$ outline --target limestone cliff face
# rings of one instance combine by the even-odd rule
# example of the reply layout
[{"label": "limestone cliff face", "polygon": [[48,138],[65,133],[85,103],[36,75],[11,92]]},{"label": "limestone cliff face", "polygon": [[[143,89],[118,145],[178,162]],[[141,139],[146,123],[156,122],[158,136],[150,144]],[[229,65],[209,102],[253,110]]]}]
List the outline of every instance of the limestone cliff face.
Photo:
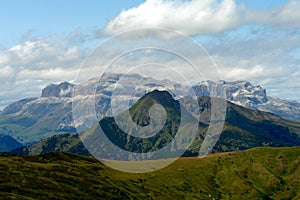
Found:
[{"label": "limestone cliff face", "polygon": [[41,97],[57,97],[66,98],[71,97],[72,93],[72,89],[74,85],[68,82],[63,82],[59,84],[51,84],[45,87],[42,91]]}]

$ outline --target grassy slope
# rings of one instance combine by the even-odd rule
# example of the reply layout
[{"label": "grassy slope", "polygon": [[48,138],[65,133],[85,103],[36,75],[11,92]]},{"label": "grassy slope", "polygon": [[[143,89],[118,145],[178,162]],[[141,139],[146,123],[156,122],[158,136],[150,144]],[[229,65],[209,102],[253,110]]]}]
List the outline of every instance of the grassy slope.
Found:
[{"label": "grassy slope", "polygon": [[142,174],[133,174],[118,172],[107,167],[91,158],[67,153],[53,153],[37,156],[19,157],[15,156],[7,157],[0,157],[0,199],[19,197],[30,198],[85,198],[126,199],[149,199],[153,198],[160,199],[270,199],[300,199],[300,146],[291,148],[259,148],[233,153],[214,154],[202,159],[196,158],[181,158],[171,165],[159,171]]}]

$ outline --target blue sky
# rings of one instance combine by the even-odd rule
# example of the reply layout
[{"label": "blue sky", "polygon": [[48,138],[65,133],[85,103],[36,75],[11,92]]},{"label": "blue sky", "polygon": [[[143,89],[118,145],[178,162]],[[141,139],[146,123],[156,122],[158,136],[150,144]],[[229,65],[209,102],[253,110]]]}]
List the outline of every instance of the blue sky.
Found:
[{"label": "blue sky", "polygon": [[300,67],[300,0],[294,0],[198,0],[185,1],[181,0],[151,0],[143,1],[139,0],[109,1],[77,1],[65,0],[61,1],[9,0],[1,2],[0,13],[0,109],[12,102],[26,97],[39,96],[41,89],[46,85],[52,82],[73,81],[80,65],[86,57],[102,40],[119,32],[136,28],[152,26],[173,29],[184,33],[190,36],[200,43],[208,52],[220,70],[225,80],[247,80],[255,84],[259,84],[266,88],[270,96],[300,101],[299,93]]},{"label": "blue sky", "polygon": [[261,9],[278,8],[283,5],[283,4],[287,2],[287,0],[247,0],[239,0],[235,2],[246,4],[245,5],[250,9],[254,9],[258,8]]},{"label": "blue sky", "polygon": [[77,0],[79,1],[65,0],[62,1],[58,0],[44,1],[28,0],[24,1],[20,0],[11,0],[9,1],[1,1],[0,16],[0,24],[1,28],[0,39],[0,45],[7,47],[18,43],[20,39],[29,32],[36,36],[46,36],[50,34],[60,34],[64,35],[78,28],[82,29],[82,31],[90,32],[91,31],[103,27],[107,21],[119,13],[123,9],[127,9],[143,2],[140,0],[120,1],[116,3],[112,1],[101,1],[93,0],[89,1]]}]

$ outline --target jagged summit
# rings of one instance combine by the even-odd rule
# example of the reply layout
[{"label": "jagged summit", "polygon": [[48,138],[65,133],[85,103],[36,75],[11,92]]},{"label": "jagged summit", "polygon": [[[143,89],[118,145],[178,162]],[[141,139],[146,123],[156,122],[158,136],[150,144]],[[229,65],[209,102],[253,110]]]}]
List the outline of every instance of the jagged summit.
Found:
[{"label": "jagged summit", "polygon": [[[248,108],[257,109],[257,105],[263,104],[267,102],[268,98],[266,93],[266,89],[265,89],[258,85],[256,86],[247,81],[227,81],[221,80],[217,82],[214,82],[209,80],[207,81],[203,81],[193,86],[193,88],[197,96],[209,96],[211,91],[210,87],[211,88],[214,87],[216,92],[215,96],[224,97],[228,100],[237,104],[244,106]],[[226,92],[223,95],[222,92]]]},{"label": "jagged summit", "polygon": [[74,85],[68,82],[63,82],[59,84],[51,84],[45,87],[42,91],[41,97],[60,97],[62,98],[71,97],[72,93],[72,89]]}]

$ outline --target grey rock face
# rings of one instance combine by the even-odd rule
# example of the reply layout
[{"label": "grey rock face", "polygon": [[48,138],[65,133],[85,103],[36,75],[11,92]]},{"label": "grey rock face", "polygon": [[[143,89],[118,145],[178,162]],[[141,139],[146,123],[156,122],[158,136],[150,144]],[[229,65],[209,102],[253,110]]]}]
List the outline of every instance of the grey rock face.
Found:
[{"label": "grey rock face", "polygon": [[62,97],[66,98],[67,97],[71,97],[72,91],[72,89],[74,85],[70,83],[66,82],[63,82],[59,84],[51,84],[45,87],[42,91],[41,97]]},{"label": "grey rock face", "polygon": [[273,113],[287,119],[294,121],[300,121],[300,103],[295,101],[290,101],[277,98],[273,98],[266,95],[266,90],[260,86],[255,86],[250,83],[246,81],[235,81],[231,82],[221,81],[216,82],[210,81],[203,81],[193,86],[194,91],[195,91],[197,96],[209,96],[209,87],[215,87],[217,92],[216,92],[215,96],[222,97],[222,89],[224,92],[227,100],[233,103],[243,106],[247,108],[260,110]]}]

